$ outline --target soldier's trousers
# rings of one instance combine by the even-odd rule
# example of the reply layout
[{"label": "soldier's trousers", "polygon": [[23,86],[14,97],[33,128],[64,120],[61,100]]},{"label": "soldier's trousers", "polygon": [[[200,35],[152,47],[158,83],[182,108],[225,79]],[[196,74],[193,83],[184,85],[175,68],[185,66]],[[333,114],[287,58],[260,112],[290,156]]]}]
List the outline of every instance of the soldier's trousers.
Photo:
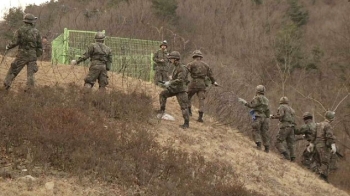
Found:
[{"label": "soldier's trousers", "polygon": [[164,108],[165,110],[167,98],[171,97],[176,96],[178,102],[180,106],[184,120],[189,120],[188,103],[188,97],[186,92],[172,93],[171,93],[168,89],[164,90],[160,93],[159,98],[161,108]]},{"label": "soldier's trousers", "polygon": [[[295,138],[294,131],[294,127],[283,127],[282,129],[281,127],[277,136],[276,144],[275,144],[280,153],[289,152],[290,157],[293,158],[291,157],[295,158],[295,152],[294,148]],[[286,141],[288,149],[288,151],[287,150],[284,145],[283,142]]]},{"label": "soldier's trousers", "polygon": [[328,149],[325,145],[321,145],[315,144],[315,160],[317,165],[316,167],[316,171],[318,174],[322,174],[326,176],[328,176],[328,175],[330,168],[331,153],[329,147]]},{"label": "soldier's trousers", "polygon": [[188,94],[187,92],[189,101],[189,107],[191,107],[191,100],[193,96],[193,95],[197,94],[199,101],[199,112],[203,112],[204,111],[204,107],[205,93],[206,92],[204,88],[203,90],[201,89],[188,89]]},{"label": "soldier's trousers", "polygon": [[169,78],[167,70],[162,70],[156,69],[155,75],[154,78],[154,82],[157,86],[158,84],[158,82],[161,81],[169,81]]},{"label": "soldier's trousers", "polygon": [[11,66],[8,71],[5,79],[4,84],[6,87],[10,87],[13,81],[23,68],[26,64],[27,66],[27,83],[26,81],[27,86],[34,86],[35,81],[34,72],[35,74],[38,70],[38,67],[36,63],[36,61],[28,61],[24,59],[16,58],[11,64]]},{"label": "soldier's trousers", "polygon": [[107,73],[106,66],[105,64],[102,64],[98,65],[92,65],[90,66],[88,75],[84,78],[85,84],[90,84],[92,88],[96,80],[98,80],[99,86],[99,88],[105,88],[108,84],[108,78]]},{"label": "soldier's trousers", "polygon": [[268,147],[270,144],[270,139],[268,134],[269,130],[269,120],[268,118],[258,117],[252,122],[252,130],[253,138],[256,143],[263,143],[263,145]]}]

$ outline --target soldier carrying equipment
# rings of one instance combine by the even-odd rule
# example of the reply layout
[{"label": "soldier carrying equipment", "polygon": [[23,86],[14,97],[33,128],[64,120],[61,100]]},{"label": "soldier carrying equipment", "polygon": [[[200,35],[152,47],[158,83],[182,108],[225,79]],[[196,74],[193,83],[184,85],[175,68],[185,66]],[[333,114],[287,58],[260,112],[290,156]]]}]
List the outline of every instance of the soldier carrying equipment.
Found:
[{"label": "soldier carrying equipment", "polygon": [[261,145],[263,144],[265,148],[265,152],[269,152],[270,139],[268,134],[269,128],[269,121],[270,113],[269,104],[269,100],[264,96],[265,92],[265,87],[262,85],[258,85],[256,88],[256,94],[252,100],[252,101],[248,103],[247,101],[241,98],[238,98],[238,101],[248,108],[253,109],[250,111],[254,114],[254,118],[252,118],[252,123],[251,123],[253,135],[253,137],[259,151],[262,147]]}]

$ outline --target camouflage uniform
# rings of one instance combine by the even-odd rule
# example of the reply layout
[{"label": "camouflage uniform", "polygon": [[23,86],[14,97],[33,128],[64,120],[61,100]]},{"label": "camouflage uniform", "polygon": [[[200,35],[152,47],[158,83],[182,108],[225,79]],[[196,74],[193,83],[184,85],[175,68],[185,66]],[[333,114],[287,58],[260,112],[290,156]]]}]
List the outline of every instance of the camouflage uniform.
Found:
[{"label": "camouflage uniform", "polygon": [[[177,99],[181,109],[184,120],[184,125],[180,126],[183,128],[188,128],[189,126],[188,100],[188,97],[186,91],[186,84],[187,76],[188,72],[185,66],[183,65],[178,61],[175,61],[174,65],[174,69],[172,73],[172,80],[168,81],[170,85],[164,90],[160,93],[159,97],[160,105],[160,113],[164,113],[166,105],[167,98],[171,97],[176,96]],[[178,58],[178,60],[180,60],[180,55],[178,52],[174,51],[169,55],[169,58]]]},{"label": "camouflage uniform", "polygon": [[18,52],[15,59],[11,64],[11,66],[8,71],[4,83],[5,89],[9,89],[13,81],[23,68],[27,64],[27,88],[33,87],[35,82],[34,73],[38,72],[38,67],[36,62],[38,57],[42,56],[42,42],[40,32],[33,26],[37,18],[31,14],[25,14],[23,21],[26,23],[16,31],[12,40],[6,47],[7,50],[11,49],[18,46]]},{"label": "camouflage uniform", "polygon": [[89,69],[89,73],[88,74],[84,80],[85,82],[84,86],[89,88],[93,87],[94,84],[97,79],[99,84],[99,89],[103,90],[108,84],[108,80],[107,71],[111,70],[112,58],[112,53],[110,48],[103,43],[103,41],[105,37],[103,33],[102,32],[98,32],[95,37],[96,41],[96,42],[89,45],[87,50],[83,55],[83,56],[78,59],[77,64],[90,58],[91,65]]},{"label": "camouflage uniform", "polygon": [[[153,57],[154,65],[153,69],[155,70],[154,81],[155,84],[157,85],[159,81],[169,81],[168,70],[168,53],[167,49],[160,48],[157,52],[155,52]],[[160,46],[160,47],[165,46],[167,46],[166,40],[165,42],[164,40]]]},{"label": "camouflage uniform", "polygon": [[[305,112],[307,113],[304,113],[303,117],[305,124],[300,127],[299,129],[295,129],[294,131],[295,135],[305,135],[304,139],[311,143],[312,138],[314,138],[316,133],[316,123],[313,122],[312,118],[313,118],[311,114],[309,112]],[[309,152],[306,148],[303,152],[302,159],[302,164],[308,168],[309,169],[313,169],[314,167],[314,155],[315,155],[314,151]]]},{"label": "camouflage uniform", "polygon": [[216,83],[215,82],[212,71],[209,66],[209,65],[202,61],[202,53],[198,50],[197,50],[193,52],[193,56],[192,56],[195,60],[191,62],[187,65],[187,69],[188,69],[192,79],[189,84],[188,86],[188,90],[189,108],[190,115],[192,115],[191,106],[191,100],[194,94],[198,94],[197,95],[199,99],[199,117],[197,121],[199,122],[203,122],[204,106],[205,94],[207,85],[206,84],[206,78],[209,78],[212,84]]},{"label": "camouflage uniform", "polygon": [[252,109],[252,113],[254,113],[254,118],[252,123],[253,137],[254,140],[257,145],[258,149],[261,149],[261,144],[262,142],[265,147],[265,152],[269,152],[270,139],[268,135],[269,127],[269,115],[270,117],[269,101],[264,95],[265,90],[265,86],[261,85],[257,86],[257,93],[254,97],[250,103],[247,103],[244,105]]},{"label": "camouflage uniform", "polygon": [[42,41],[43,49],[43,53],[42,60],[49,61],[51,58],[51,45],[49,41],[48,41],[46,37],[43,37]]},{"label": "camouflage uniform", "polygon": [[326,114],[326,120],[320,123],[316,123],[316,132],[315,136],[312,141],[314,143],[315,147],[315,158],[317,165],[317,172],[322,178],[328,182],[328,176],[330,168],[331,154],[332,156],[331,149],[332,145],[335,145],[335,138],[333,134],[333,129],[330,123],[331,123],[334,117],[334,113],[332,118],[327,118],[327,112]]},{"label": "camouflage uniform", "polygon": [[[283,154],[286,159],[293,161],[295,160],[295,154],[294,147],[295,139],[294,132],[295,122],[294,118],[295,112],[288,104],[288,100],[287,97],[282,97],[280,100],[280,105],[278,109],[277,116],[272,117],[280,120],[279,126],[280,130],[277,136],[277,140],[275,144],[280,153]],[[289,154],[283,143],[285,141],[286,141],[289,152]]]}]

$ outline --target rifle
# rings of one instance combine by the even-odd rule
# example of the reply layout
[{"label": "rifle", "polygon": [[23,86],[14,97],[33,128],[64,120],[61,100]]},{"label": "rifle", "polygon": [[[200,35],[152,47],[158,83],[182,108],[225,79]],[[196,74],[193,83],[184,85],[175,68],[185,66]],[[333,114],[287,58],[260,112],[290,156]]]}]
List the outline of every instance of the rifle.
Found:
[{"label": "rifle", "polygon": [[338,157],[343,158],[344,158],[344,155],[340,154],[337,150],[336,154]]}]

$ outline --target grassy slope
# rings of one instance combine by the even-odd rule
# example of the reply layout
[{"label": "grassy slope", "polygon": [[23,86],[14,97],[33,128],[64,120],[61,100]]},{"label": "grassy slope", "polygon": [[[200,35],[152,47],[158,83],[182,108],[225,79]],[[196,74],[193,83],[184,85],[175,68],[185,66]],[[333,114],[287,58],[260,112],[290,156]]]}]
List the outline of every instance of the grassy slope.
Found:
[{"label": "grassy slope", "polygon": [[[190,129],[184,131],[177,126],[182,123],[182,116],[177,103],[176,98],[169,98],[167,105],[167,112],[175,117],[176,121],[162,121],[156,125],[156,131],[158,134],[158,140],[161,144],[188,151],[202,154],[206,159],[232,165],[232,167],[236,170],[236,174],[247,189],[255,190],[265,195],[348,195],[347,193],[325,183],[317,178],[317,176],[305,170],[296,164],[285,161],[276,154],[272,153],[268,154],[255,150],[252,142],[238,131],[217,123],[214,118],[205,116],[205,123],[201,124],[194,121],[197,116],[195,111],[190,123]],[[52,66],[48,63],[38,62],[40,69],[36,76],[38,85],[44,85],[67,84],[73,82],[83,85],[83,80],[89,68],[75,67],[74,69],[66,65]],[[109,73],[110,81],[109,89],[122,89],[126,91],[130,88],[148,92],[154,99],[154,106],[157,110],[159,106],[158,100],[158,96],[160,89],[156,88],[150,83],[128,78],[122,79],[121,75]],[[69,195],[69,187],[74,186],[78,193],[83,188],[79,185],[75,185],[74,180],[70,179],[55,179],[63,186],[60,186],[63,195]],[[1,181],[0,184],[0,189],[10,191],[22,186],[20,182],[17,183]],[[13,91],[17,87],[25,84],[25,79],[26,73],[25,70],[15,80]],[[7,58],[4,64],[0,68],[1,79],[3,79],[10,64],[11,59]],[[39,186],[30,193],[40,195],[42,191]],[[89,188],[98,190],[100,187],[97,185]]]}]

